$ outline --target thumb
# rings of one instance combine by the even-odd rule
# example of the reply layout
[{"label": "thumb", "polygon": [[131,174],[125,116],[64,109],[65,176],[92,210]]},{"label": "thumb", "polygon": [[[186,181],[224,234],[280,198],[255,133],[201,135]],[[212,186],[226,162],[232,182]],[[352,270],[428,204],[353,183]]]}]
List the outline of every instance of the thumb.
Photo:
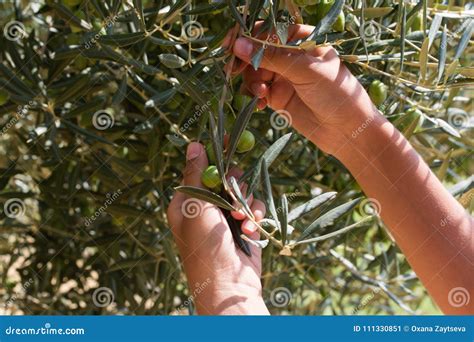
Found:
[{"label": "thumb", "polygon": [[[297,51],[271,46],[267,46],[264,51],[264,54],[260,64],[260,67],[281,75],[291,81],[297,82],[298,76],[307,74],[308,66],[314,61],[311,55],[306,53],[303,51]],[[252,42],[249,38],[240,37],[236,41],[233,47],[233,52],[237,57],[245,62],[250,63],[255,53],[261,48],[261,44]]]},{"label": "thumb", "polygon": [[188,186],[203,187],[201,180],[201,176],[202,172],[206,169],[208,165],[208,161],[206,153],[204,147],[199,143],[195,142],[191,142],[187,147],[186,158],[186,166],[184,172],[184,184]]}]

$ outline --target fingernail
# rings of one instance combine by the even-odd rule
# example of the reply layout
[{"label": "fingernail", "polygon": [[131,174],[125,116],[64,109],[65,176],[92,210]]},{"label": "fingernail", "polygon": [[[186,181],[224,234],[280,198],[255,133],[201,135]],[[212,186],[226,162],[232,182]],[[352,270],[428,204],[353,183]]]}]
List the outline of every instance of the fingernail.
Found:
[{"label": "fingernail", "polygon": [[256,231],[256,225],[252,222],[248,220],[242,224],[242,229],[246,234],[250,234]]},{"label": "fingernail", "polygon": [[237,54],[241,56],[251,56],[253,50],[253,46],[251,42],[248,39],[244,38],[238,38],[235,43],[234,47],[236,54]]},{"label": "fingernail", "polygon": [[198,158],[201,152],[201,146],[199,143],[195,142],[191,142],[188,146],[187,148],[186,159],[189,161]]}]

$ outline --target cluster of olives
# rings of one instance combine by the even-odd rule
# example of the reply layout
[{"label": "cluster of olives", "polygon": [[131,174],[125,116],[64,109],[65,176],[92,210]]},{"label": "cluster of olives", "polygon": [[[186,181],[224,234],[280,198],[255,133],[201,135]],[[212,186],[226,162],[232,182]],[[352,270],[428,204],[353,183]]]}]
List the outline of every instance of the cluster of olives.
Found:
[{"label": "cluster of olives", "polygon": [[[201,175],[201,180],[202,184],[211,189],[216,190],[220,187],[221,183],[221,179],[218,172],[216,165],[209,165],[203,172]],[[252,132],[244,130],[237,144],[236,151],[238,153],[244,153],[252,150],[255,144],[255,138]],[[215,163],[215,157],[211,142],[206,145],[206,150],[209,162]]]},{"label": "cluster of olives", "polygon": [[[215,167],[216,159],[211,141],[206,144],[206,150],[208,158],[210,164],[201,176],[201,181],[206,187],[216,191],[220,188],[221,180],[216,165]],[[253,149],[255,145],[255,137],[253,133],[248,130],[244,130],[239,139],[236,148],[236,153],[245,153]],[[250,100],[249,96],[239,95],[235,95],[232,102],[232,107],[238,112],[242,111],[243,109]],[[233,117],[230,115],[226,121],[226,129],[230,129],[234,122]],[[227,144],[225,140],[223,144]]]},{"label": "cluster of olives", "polygon": [[[294,0],[295,4],[301,7],[303,7],[308,14],[315,15],[316,21],[318,22],[324,18],[327,14],[334,3],[335,0]],[[332,27],[334,31],[339,32],[343,32],[345,28],[345,16],[342,10]]]}]

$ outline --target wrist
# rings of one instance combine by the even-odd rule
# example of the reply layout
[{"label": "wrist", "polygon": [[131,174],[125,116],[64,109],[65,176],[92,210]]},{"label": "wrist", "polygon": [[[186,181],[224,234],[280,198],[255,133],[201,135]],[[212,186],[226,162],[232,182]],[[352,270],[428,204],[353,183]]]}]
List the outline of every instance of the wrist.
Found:
[{"label": "wrist", "polygon": [[198,314],[203,315],[268,315],[269,313],[262,296],[261,286],[256,287],[251,285],[236,283],[232,283],[216,281],[210,281],[208,287],[195,296],[195,303]]}]

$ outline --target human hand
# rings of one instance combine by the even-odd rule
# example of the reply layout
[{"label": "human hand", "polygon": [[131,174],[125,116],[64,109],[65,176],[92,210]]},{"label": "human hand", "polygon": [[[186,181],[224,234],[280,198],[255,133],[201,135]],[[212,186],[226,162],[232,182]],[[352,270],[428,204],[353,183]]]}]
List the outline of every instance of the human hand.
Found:
[{"label": "human hand", "polygon": [[[316,144],[327,153],[336,154],[337,150],[347,142],[352,132],[363,123],[373,118],[377,112],[365,90],[359,82],[341,62],[335,50],[331,47],[317,47],[309,51],[271,46],[267,46],[260,67],[256,70],[249,64],[252,57],[262,44],[240,36],[233,45],[233,54],[243,62],[232,71],[243,73],[243,93],[260,97],[258,105],[260,109],[268,105],[274,110],[283,114],[294,127],[298,131]],[[290,25],[288,30],[289,42],[307,37],[312,32],[313,27],[306,25]],[[223,46],[229,46],[232,35],[232,30],[224,42]],[[257,36],[261,40],[266,40],[267,36]]]},{"label": "human hand", "polygon": [[[252,252],[252,257],[248,257],[235,245],[230,229],[222,212],[218,207],[203,201],[187,197],[184,193],[177,192],[170,203],[167,213],[169,223],[179,250],[188,280],[190,291],[194,297],[196,307],[199,314],[269,314],[262,298],[261,281],[261,250],[253,246],[249,246]],[[201,181],[201,173],[208,167],[208,161],[204,147],[200,144],[194,142],[189,144],[186,156],[187,160],[183,181],[184,185],[203,188]],[[240,212],[231,212],[233,217],[242,221],[242,231],[253,239],[258,239],[259,233],[256,226]],[[249,205],[257,222],[265,217],[265,207],[263,203],[250,196]],[[229,172],[229,177],[239,178],[243,172],[234,169]],[[193,291],[196,287],[200,288],[199,293]]]}]

